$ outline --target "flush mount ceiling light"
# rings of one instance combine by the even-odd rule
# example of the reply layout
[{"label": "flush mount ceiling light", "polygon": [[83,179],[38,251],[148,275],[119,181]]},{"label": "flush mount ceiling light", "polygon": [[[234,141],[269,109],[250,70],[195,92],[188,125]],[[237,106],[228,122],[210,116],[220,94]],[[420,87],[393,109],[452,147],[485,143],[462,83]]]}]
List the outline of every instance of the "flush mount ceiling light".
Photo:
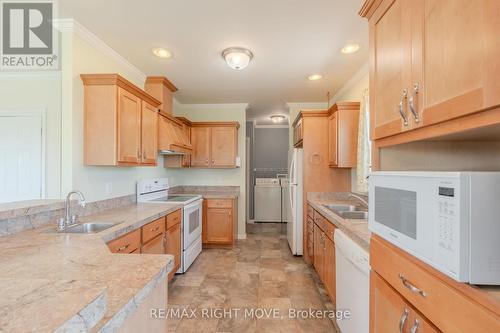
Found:
[{"label": "flush mount ceiling light", "polygon": [[225,60],[228,66],[233,69],[237,70],[241,70],[248,66],[249,63],[253,56],[252,52],[250,50],[240,47],[232,47],[226,49],[222,51],[222,56]]},{"label": "flush mount ceiling light", "polygon": [[154,48],[152,49],[153,55],[154,53],[157,57],[164,58],[170,58],[172,57],[172,53],[169,51],[163,48]]},{"label": "flush mount ceiling light", "polygon": [[319,80],[322,79],[322,75],[318,74],[315,74],[308,76],[308,80],[313,81]]},{"label": "flush mount ceiling light", "polygon": [[351,54],[356,52],[360,49],[360,45],[358,44],[348,44],[342,48],[341,51],[342,53],[347,54]]},{"label": "flush mount ceiling light", "polygon": [[286,118],[284,115],[274,115],[270,116],[270,117],[273,123],[278,123],[282,121]]}]

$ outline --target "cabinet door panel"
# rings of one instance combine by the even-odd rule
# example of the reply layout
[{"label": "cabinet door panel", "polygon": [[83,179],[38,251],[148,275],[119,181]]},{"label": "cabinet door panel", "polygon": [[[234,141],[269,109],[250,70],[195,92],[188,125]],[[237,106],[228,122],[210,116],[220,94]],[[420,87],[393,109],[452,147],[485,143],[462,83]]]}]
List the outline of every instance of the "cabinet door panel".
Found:
[{"label": "cabinet door panel", "polygon": [[142,106],[141,136],[142,138],[142,155],[141,164],[156,165],[157,160],[158,142],[157,144],[158,136],[158,112],[156,108],[147,103],[143,101]]},{"label": "cabinet door panel", "polygon": [[323,264],[324,260],[323,255],[324,252],[323,243],[322,231],[315,223],[314,228],[314,248],[313,263],[314,267],[320,278],[323,282],[324,278]]},{"label": "cabinet door panel", "polygon": [[175,264],[174,268],[169,276],[170,279],[180,267],[181,263],[181,255],[182,251],[181,242],[181,224],[175,224],[175,225],[166,230],[165,241],[165,253],[168,254],[174,255]]},{"label": "cabinet door panel", "polygon": [[335,304],[336,295],[335,290],[336,285],[335,274],[335,251],[334,242],[327,238],[325,241],[325,252],[324,269],[325,279],[324,283],[327,290],[329,294],[333,304]]},{"label": "cabinet door panel", "polygon": [[337,113],[335,113],[330,116],[329,121],[329,127],[328,131],[329,141],[329,165],[332,166],[337,166],[338,164],[338,118]]},{"label": "cabinet door panel", "polygon": [[237,130],[233,127],[212,127],[211,130],[211,166],[224,168],[225,167],[234,167],[237,153],[236,140]]},{"label": "cabinet door panel", "polygon": [[209,243],[232,244],[232,232],[233,234],[232,225],[232,209],[207,208],[206,235],[206,241]]},{"label": "cabinet door panel", "polygon": [[399,108],[400,102],[403,101],[403,113],[408,117],[407,103],[402,91],[408,88],[411,70],[411,53],[410,12],[407,4],[409,0],[384,0],[370,20],[370,87],[370,103],[373,114],[372,121],[372,136],[376,139],[396,134],[410,128],[405,126]]},{"label": "cabinet door panel", "polygon": [[118,90],[119,97],[118,102],[118,163],[139,163],[141,132],[141,100],[136,96],[120,88]]},{"label": "cabinet door panel", "polygon": [[[498,29],[496,34],[497,42],[488,39],[488,30],[495,29],[492,25],[494,21],[488,19],[488,11],[492,10],[498,14],[500,10],[500,2],[496,1],[496,5],[487,0],[460,0],[450,1],[426,0],[418,2],[425,6],[421,10],[423,17],[423,58],[422,62],[424,82],[413,82],[421,84],[423,92],[423,120],[425,126],[479,111],[485,108],[498,105],[500,98],[500,86],[492,80],[488,80],[492,73],[497,75],[497,80],[500,73],[499,66],[492,66],[493,62],[488,63],[489,54],[493,53],[499,56]],[[485,99],[487,92],[491,93],[492,89],[496,90],[496,97]],[[491,84],[496,85],[493,89]],[[492,97],[494,93],[487,96]],[[498,28],[500,24],[496,23]]]},{"label": "cabinet door panel", "polygon": [[162,233],[154,238],[148,242],[142,245],[142,249],[141,253],[146,254],[163,254],[165,253],[164,242],[164,234]]},{"label": "cabinet door panel", "polygon": [[193,127],[191,130],[191,142],[193,149],[193,153],[191,157],[191,166],[198,167],[210,167],[210,127]]}]

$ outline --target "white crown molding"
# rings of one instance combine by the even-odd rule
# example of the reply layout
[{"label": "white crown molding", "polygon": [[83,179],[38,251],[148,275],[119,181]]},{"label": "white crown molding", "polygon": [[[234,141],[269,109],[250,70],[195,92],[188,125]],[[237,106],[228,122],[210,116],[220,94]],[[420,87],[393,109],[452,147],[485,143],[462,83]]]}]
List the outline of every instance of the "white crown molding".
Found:
[{"label": "white crown molding", "polygon": [[53,22],[55,28],[62,32],[72,32],[79,36],[82,39],[95,48],[116,61],[125,67],[131,72],[140,77],[143,82],[145,82],[147,75],[134,65],[127,60],[97,36],[88,29],[82,25],[74,19],[70,18],[64,19],[55,19]]},{"label": "white crown molding", "polygon": [[324,109],[328,106],[326,102],[305,102],[299,103],[301,102],[297,103],[286,103],[289,108],[304,109]]},{"label": "white crown molding", "polygon": [[62,75],[61,76],[61,71],[34,71],[24,72],[18,71],[20,72],[0,72],[0,80],[24,79],[61,79]]},{"label": "white crown molding", "polygon": [[338,101],[340,96],[341,96],[359,82],[359,80],[368,75],[369,71],[369,63],[367,60],[367,62],[363,64],[353,76],[341,87],[331,99],[330,101],[330,105],[332,105],[337,101]]},{"label": "white crown molding", "polygon": [[237,109],[241,109],[244,111],[246,111],[249,105],[248,103],[231,103],[209,104],[185,104],[179,103],[179,106],[185,109],[196,110],[218,110]]}]

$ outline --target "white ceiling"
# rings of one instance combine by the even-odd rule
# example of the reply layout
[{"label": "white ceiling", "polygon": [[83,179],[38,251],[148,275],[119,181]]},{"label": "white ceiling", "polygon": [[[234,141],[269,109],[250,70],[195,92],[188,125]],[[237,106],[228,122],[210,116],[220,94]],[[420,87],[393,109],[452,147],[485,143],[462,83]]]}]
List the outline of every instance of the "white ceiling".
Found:
[{"label": "white ceiling", "polygon": [[[150,0],[146,1],[128,0],[65,0],[58,3],[61,18],[74,18],[94,33],[128,60],[148,75],[166,75],[179,89],[175,98],[182,103],[250,103],[248,117],[264,122],[272,113],[287,113],[286,102],[326,102],[326,95],[329,90],[333,95],[368,59],[368,33],[366,20],[356,15],[364,0]],[[254,53],[254,59],[244,71],[235,71],[226,66],[220,54],[223,49],[231,46],[240,46],[248,48]],[[173,58],[167,60],[156,58],[151,52],[152,47],[165,47],[173,53]],[[352,55],[344,55],[339,51],[345,44],[355,42],[361,45],[360,51]],[[324,78],[319,81],[308,81],[307,76],[319,72]]]}]

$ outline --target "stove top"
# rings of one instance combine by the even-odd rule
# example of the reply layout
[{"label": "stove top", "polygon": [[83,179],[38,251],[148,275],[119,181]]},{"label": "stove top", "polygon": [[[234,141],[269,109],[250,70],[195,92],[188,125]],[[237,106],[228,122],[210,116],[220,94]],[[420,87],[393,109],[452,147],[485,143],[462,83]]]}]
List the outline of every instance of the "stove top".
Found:
[{"label": "stove top", "polygon": [[199,198],[199,196],[179,195],[170,195],[156,199],[150,200],[153,202],[186,202],[195,199]]}]

